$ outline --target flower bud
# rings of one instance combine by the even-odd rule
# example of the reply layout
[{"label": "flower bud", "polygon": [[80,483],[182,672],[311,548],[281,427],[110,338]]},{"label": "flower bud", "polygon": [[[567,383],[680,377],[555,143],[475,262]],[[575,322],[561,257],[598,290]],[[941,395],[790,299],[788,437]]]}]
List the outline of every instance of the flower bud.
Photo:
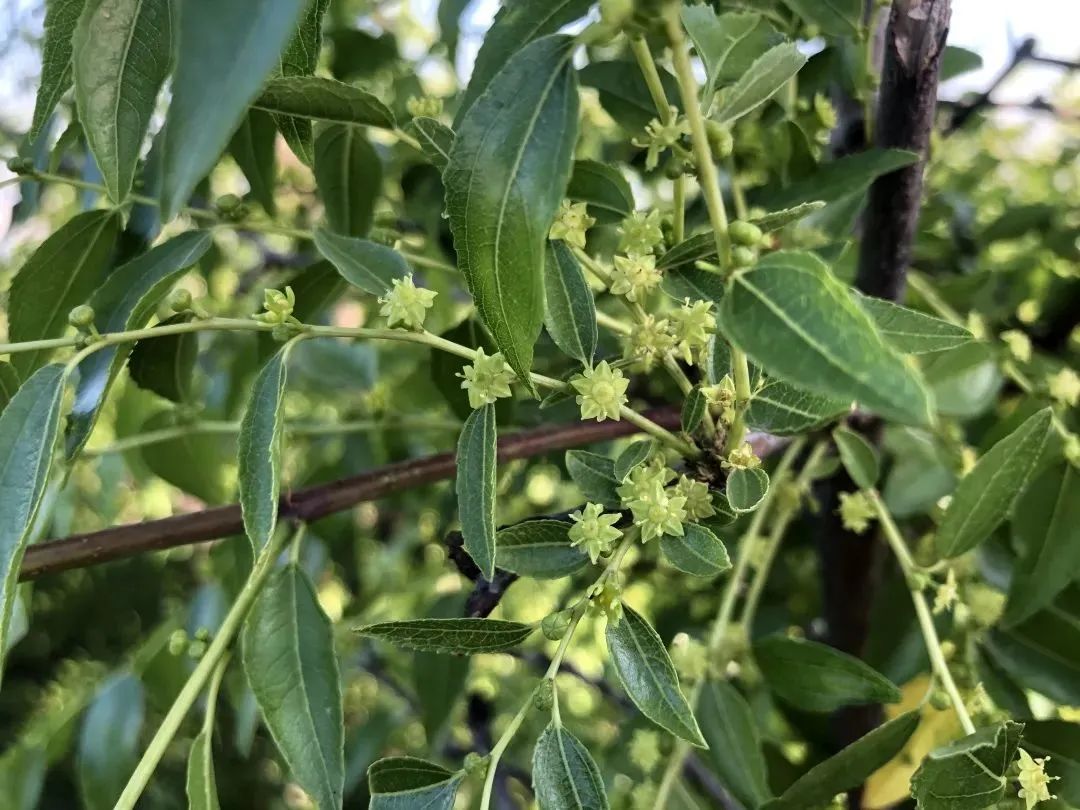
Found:
[{"label": "flower bud", "polygon": [[940,711],[948,709],[951,704],[951,700],[945,691],[941,689],[934,689],[931,694],[929,702],[933,708]]},{"label": "flower bud", "polygon": [[95,312],[93,308],[85,303],[72,309],[68,315],[68,323],[72,326],[81,331],[86,331],[94,325],[95,316]]},{"label": "flower bud", "polygon": [[489,756],[479,754],[475,752],[471,752],[464,758],[463,767],[466,772],[471,775],[475,775],[486,772],[490,760]]},{"label": "flower bud", "polygon": [[732,263],[735,268],[744,268],[749,267],[755,264],[757,260],[757,252],[751,248],[743,246],[735,246],[732,251]]},{"label": "flower bud", "polygon": [[553,679],[549,678],[545,678],[541,683],[533,694],[533,703],[536,709],[543,712],[550,711],[554,704],[555,694],[555,687]]},{"label": "flower bud", "polygon": [[191,308],[193,301],[191,294],[187,289],[179,288],[172,291],[169,296],[167,302],[170,309],[177,313],[185,312]]},{"label": "flower bud", "polygon": [[571,624],[573,617],[573,612],[570,608],[548,614],[541,622],[541,629],[544,636],[551,641],[558,641],[562,639]]},{"label": "flower bud", "polygon": [[220,214],[232,214],[242,205],[242,201],[237,195],[231,194],[226,194],[219,197],[215,202],[215,207]]},{"label": "flower bud", "polygon": [[729,233],[732,241],[736,244],[748,247],[753,247],[760,244],[763,237],[763,233],[760,228],[752,223],[740,220],[736,220],[729,225]]},{"label": "flower bud", "polygon": [[714,158],[721,160],[732,155],[734,144],[733,136],[729,128],[711,119],[705,123],[708,142]]}]

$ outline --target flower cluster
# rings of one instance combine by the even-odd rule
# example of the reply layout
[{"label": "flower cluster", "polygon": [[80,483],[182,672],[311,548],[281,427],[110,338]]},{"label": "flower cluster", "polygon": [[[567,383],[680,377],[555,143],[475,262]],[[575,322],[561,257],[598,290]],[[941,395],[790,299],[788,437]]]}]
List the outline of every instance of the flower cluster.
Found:
[{"label": "flower cluster", "polygon": [[1075,407],[1080,401],[1080,375],[1070,367],[1064,367],[1056,373],[1047,377],[1047,387],[1050,397],[1057,402],[1068,407]]},{"label": "flower cluster", "polygon": [[661,280],[661,275],[655,264],[655,256],[634,254],[625,256],[618,255],[614,257],[614,268],[611,275],[611,283],[609,291],[614,295],[622,295],[632,302],[643,300],[646,294],[658,286]]},{"label": "flower cluster", "polygon": [[393,278],[391,290],[377,300],[381,304],[380,314],[387,318],[387,325],[392,327],[400,323],[405,329],[422,330],[427,310],[432,307],[437,293],[431,290],[416,287],[411,274],[401,278]]},{"label": "flower cluster", "polygon": [[654,253],[655,249],[663,243],[664,238],[661,223],[660,213],[657,208],[647,213],[633,212],[624,219],[619,228],[620,237],[619,250],[628,255],[642,255]]},{"label": "flower cluster", "polygon": [[486,404],[494,403],[498,398],[511,396],[510,383],[514,378],[514,373],[506,363],[500,351],[488,357],[482,347],[478,347],[472,364],[465,365],[460,376],[463,380],[461,388],[467,390],[470,407],[479,408]]},{"label": "flower cluster", "polygon": [[613,526],[621,517],[617,514],[604,514],[602,505],[590,502],[581,510],[576,511],[570,516],[574,523],[569,532],[569,537],[573,546],[582,546],[594,565],[600,556],[609,553],[614,543],[622,536],[623,532]]},{"label": "flower cluster", "polygon": [[1016,360],[1022,363],[1026,363],[1030,361],[1032,356],[1032,344],[1030,339],[1026,333],[1020,330],[1010,330],[1003,332],[1000,336],[1001,340],[1005,343],[1011,356]]},{"label": "flower cluster", "polygon": [[646,126],[646,134],[647,138],[643,141],[634,141],[635,145],[647,148],[646,163],[646,170],[654,170],[659,163],[660,154],[678,143],[682,137],[690,133],[689,123],[686,119],[677,115],[676,107],[671,107],[669,119],[666,124],[655,118]]},{"label": "flower cluster", "polygon": [[1025,801],[1027,810],[1032,810],[1033,806],[1042,801],[1048,801],[1057,797],[1049,793],[1049,783],[1061,777],[1052,777],[1047,774],[1045,766],[1051,757],[1033,758],[1025,749],[1019,748],[1019,771],[1018,780],[1020,787],[1017,796]]},{"label": "flower cluster", "polygon": [[749,469],[758,467],[761,463],[752,446],[748,442],[744,442],[741,446],[731,450],[727,457],[722,463],[722,467],[732,469]]},{"label": "flower cluster", "polygon": [[934,599],[933,610],[933,614],[940,614],[956,606],[959,601],[959,589],[955,573],[953,569],[949,568],[944,582],[937,586]]},{"label": "flower cluster", "polygon": [[674,336],[677,351],[687,364],[693,364],[695,353],[699,354],[707,348],[710,337],[716,330],[716,321],[711,311],[713,303],[701,300],[691,301],[686,298],[682,306],[670,314],[674,325]]},{"label": "flower cluster", "polygon": [[676,476],[675,472],[660,463],[640,466],[632,470],[626,481],[617,490],[624,507],[630,509],[634,524],[640,529],[642,542],[665,535],[684,536],[684,522],[688,520],[687,498],[678,487],[667,486]]},{"label": "flower cluster", "polygon": [[573,203],[565,198],[561,203],[559,210],[549,232],[549,238],[553,240],[562,240],[573,246],[581,249],[585,249],[587,232],[596,222],[595,218],[587,215],[587,203]]},{"label": "flower cluster", "polygon": [[607,419],[619,420],[621,407],[627,403],[626,390],[630,382],[620,370],[611,368],[606,361],[602,361],[593,368],[585,369],[582,373],[571,378],[570,384],[578,393],[576,400],[581,409],[582,418],[600,421]]},{"label": "flower cluster", "polygon": [[300,325],[299,321],[292,315],[295,304],[295,296],[291,287],[287,286],[284,292],[274,289],[265,289],[264,294],[264,312],[251,316],[254,320],[273,325]]},{"label": "flower cluster", "polygon": [[428,117],[437,118],[443,110],[443,102],[441,98],[426,96],[421,97],[415,96],[410,96],[406,102],[406,109],[409,115],[413,117]]},{"label": "flower cluster", "polygon": [[645,315],[640,321],[633,325],[627,337],[624,356],[638,362],[644,371],[649,372],[654,368],[657,362],[673,350],[675,345],[675,338],[668,320],[650,315]]}]

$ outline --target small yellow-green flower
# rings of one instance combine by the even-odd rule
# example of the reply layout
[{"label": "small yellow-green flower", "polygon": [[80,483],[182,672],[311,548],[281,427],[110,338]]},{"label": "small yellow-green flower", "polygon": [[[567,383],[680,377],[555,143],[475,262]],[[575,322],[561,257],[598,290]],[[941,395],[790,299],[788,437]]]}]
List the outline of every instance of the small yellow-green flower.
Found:
[{"label": "small yellow-green flower", "polygon": [[555,240],[562,240],[573,246],[584,249],[586,244],[587,230],[595,224],[595,218],[587,215],[587,203],[572,203],[569,199],[564,199],[549,232],[549,238]]},{"label": "small yellow-green flower", "polygon": [[411,274],[401,278],[393,278],[391,290],[378,299],[381,315],[387,318],[387,325],[392,327],[400,323],[405,329],[422,330],[427,309],[431,308],[437,293],[431,290],[416,287]]},{"label": "small yellow-green flower", "polygon": [[838,511],[844,528],[857,534],[862,534],[869,526],[870,521],[876,517],[876,511],[868,496],[861,491],[850,493],[839,493],[840,503]]},{"label": "small yellow-green flower", "polygon": [[1064,367],[1055,374],[1049,375],[1046,379],[1049,394],[1051,398],[1060,403],[1069,407],[1075,407],[1080,401],[1080,377],[1074,369]]},{"label": "small yellow-green flower", "polygon": [[674,348],[675,339],[667,319],[659,319],[652,315],[647,315],[632,327],[627,339],[625,355],[628,359],[638,360],[645,371],[651,371],[657,362]]},{"label": "small yellow-green flower", "polygon": [[612,369],[606,361],[602,361],[593,368],[584,370],[582,374],[577,375],[570,380],[570,385],[579,392],[576,400],[581,409],[582,418],[600,421],[607,419],[620,420],[620,408],[627,402],[626,391],[630,381],[617,369]]},{"label": "small yellow-green flower", "polygon": [[655,264],[655,257],[651,255],[630,255],[626,256],[616,255],[614,259],[614,268],[611,275],[610,292],[615,295],[622,295],[632,302],[637,302],[660,283],[661,275]]},{"label": "small yellow-green flower", "polygon": [[1025,749],[1019,748],[1019,771],[1018,780],[1020,787],[1017,796],[1025,801],[1027,810],[1032,810],[1035,804],[1055,798],[1049,791],[1049,783],[1058,777],[1052,777],[1047,774],[1045,766],[1051,757],[1033,758]]},{"label": "small yellow-green flower", "polygon": [[410,96],[406,102],[406,109],[410,116],[417,117],[438,117],[442,111],[443,105],[442,99],[435,97],[426,96],[420,97],[414,96]]},{"label": "small yellow-green flower", "polygon": [[1025,325],[1029,325],[1035,322],[1039,317],[1041,313],[1041,308],[1039,302],[1034,299],[1028,299],[1021,303],[1017,308],[1016,313],[1018,320]]},{"label": "small yellow-green flower", "polygon": [[703,482],[692,479],[685,475],[682,475],[675,487],[676,491],[685,498],[685,509],[690,520],[694,521],[710,517],[716,513],[709,490],[708,485]]},{"label": "small yellow-green flower", "polygon": [[291,287],[287,286],[284,292],[274,289],[264,289],[264,312],[251,316],[256,320],[269,324],[279,325],[289,323],[299,323],[292,316],[295,303],[295,296]]},{"label": "small yellow-green flower", "polygon": [[665,535],[684,536],[683,522],[688,518],[685,508],[686,497],[679,494],[675,488],[665,488],[656,480],[648,492],[628,504],[633,516],[634,523],[640,528],[643,542]]},{"label": "small yellow-green flower", "polygon": [[837,118],[837,113],[832,103],[827,96],[821,93],[816,93],[813,99],[813,109],[823,129],[831,131],[836,128]]},{"label": "small yellow-green flower", "polygon": [[682,136],[689,134],[689,124],[685,118],[677,116],[677,111],[676,107],[670,107],[671,114],[669,123],[665,124],[658,119],[652,119],[646,127],[646,140],[642,142],[634,141],[638,146],[647,146],[646,166],[647,170],[655,169],[659,162],[659,157],[662,152],[679,142]]},{"label": "small yellow-green flower", "polygon": [[629,255],[643,255],[653,253],[655,248],[663,242],[663,233],[661,227],[661,216],[659,210],[655,209],[646,213],[634,211],[624,219],[619,228],[620,237],[619,250]]},{"label": "small yellow-green flower", "polygon": [[574,523],[568,534],[573,546],[582,546],[594,564],[600,556],[610,551],[612,544],[622,536],[623,532],[613,526],[620,518],[620,514],[603,514],[603,505],[590,502],[581,510],[575,512],[570,516]]},{"label": "small yellow-green flower", "polygon": [[944,582],[937,586],[934,599],[933,613],[938,614],[947,611],[956,605],[959,600],[959,590],[954,570],[949,568]]},{"label": "small yellow-green flower", "polygon": [[653,770],[661,760],[660,737],[658,733],[650,730],[637,730],[632,737],[629,749],[629,755],[632,762],[640,768],[643,773],[648,774]]},{"label": "small yellow-green flower", "polygon": [[590,590],[589,595],[593,606],[603,613],[611,624],[617,625],[621,619],[623,614],[621,595],[621,586],[611,578],[605,578],[602,584],[594,585]]},{"label": "small yellow-green flower", "polygon": [[687,364],[693,364],[694,352],[702,351],[708,346],[709,336],[716,330],[716,321],[711,312],[712,304],[706,301],[698,300],[691,303],[687,298],[682,307],[671,313],[671,318],[674,323],[675,338],[678,351]]},{"label": "small yellow-green flower", "polygon": [[630,502],[647,497],[653,491],[654,485],[664,487],[676,477],[676,473],[665,465],[659,457],[652,462],[635,467],[630,473],[625,481],[617,488],[623,507],[628,509]]},{"label": "small yellow-green flower", "polygon": [[734,382],[730,375],[726,375],[716,384],[702,389],[708,404],[719,409],[722,423],[730,425],[734,419],[735,415],[736,391]]},{"label": "small yellow-green flower", "polygon": [[514,378],[514,372],[509,368],[500,351],[488,357],[482,347],[476,349],[476,354],[472,364],[464,366],[461,376],[463,380],[461,388],[467,390],[470,407],[479,408],[486,404],[494,403],[497,398],[511,396],[510,383]]},{"label": "small yellow-green flower", "polygon": [[726,468],[743,469],[750,469],[760,466],[760,460],[756,455],[752,446],[748,442],[744,442],[741,446],[731,451],[722,463],[722,467]]},{"label": "small yellow-green flower", "polygon": [[1000,337],[1007,347],[1013,358],[1022,363],[1026,363],[1030,361],[1032,354],[1032,347],[1031,340],[1025,332],[1018,330],[1009,330],[1000,334]]},{"label": "small yellow-green flower", "polygon": [[672,640],[669,651],[672,662],[681,679],[688,682],[695,682],[700,680],[705,676],[708,666],[708,653],[704,644],[681,631]]}]

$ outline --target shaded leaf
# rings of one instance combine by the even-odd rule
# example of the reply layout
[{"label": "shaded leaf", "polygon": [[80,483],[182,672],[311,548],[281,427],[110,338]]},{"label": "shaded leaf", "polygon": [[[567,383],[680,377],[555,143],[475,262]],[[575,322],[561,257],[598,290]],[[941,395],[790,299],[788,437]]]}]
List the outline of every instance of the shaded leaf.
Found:
[{"label": "shaded leaf", "polygon": [[14,396],[18,388],[20,383],[18,375],[13,366],[9,363],[5,361],[0,361],[0,414]]},{"label": "shaded leaf", "polygon": [[587,500],[610,506],[620,506],[621,500],[616,490],[619,483],[614,472],[614,462],[607,457],[581,450],[569,450],[564,457],[568,473],[583,495]]},{"label": "shaded leaf", "polygon": [[323,228],[315,230],[315,244],[320,253],[334,266],[343,278],[351,284],[373,295],[382,296],[391,289],[393,280],[407,275],[412,271],[403,256],[393,249],[368,240],[345,236]]},{"label": "shaded leaf", "polygon": [[713,577],[730,569],[731,563],[725,546],[713,532],[704,526],[694,523],[685,524],[683,536],[663,535],[660,540],[660,548],[665,558],[678,570],[694,576],[705,577]]},{"label": "shaded leaf", "polygon": [[945,416],[972,417],[983,413],[992,407],[1003,380],[996,355],[988,344],[979,342],[970,342],[952,349],[929,356],[922,362],[923,374],[932,391],[937,411]]},{"label": "shaded leaf", "polygon": [[882,336],[897,350],[906,354],[921,354],[947,350],[974,340],[974,336],[968,330],[938,318],[904,307],[883,299],[857,294],[856,300],[873,318]]},{"label": "shaded leaf", "polygon": [[807,22],[817,26],[824,34],[842,37],[856,37],[859,33],[862,20],[863,8],[862,0],[783,0],[788,6]]},{"label": "shaded leaf", "polygon": [[[22,342],[63,336],[68,326],[67,317],[71,309],[88,301],[105,276],[121,224],[118,211],[96,210],[76,215],[54,232],[39,246],[14,277],[10,289],[8,307],[9,341]],[[13,355],[10,362],[23,380],[50,358],[51,350],[34,350]]]},{"label": "shaded leaf", "polygon": [[82,721],[77,752],[78,781],[84,807],[88,810],[112,810],[138,760],[140,734],[145,716],[145,691],[139,680],[131,674],[124,673],[113,676],[100,687]]},{"label": "shaded leaf", "polygon": [[406,132],[413,136],[418,142],[426,157],[440,172],[444,170],[448,164],[455,136],[452,130],[435,119],[427,117],[416,117],[411,120],[405,128]]},{"label": "shaded leaf", "polygon": [[[329,0],[307,0],[307,7],[292,38],[281,55],[279,66],[281,77],[312,77],[318,65],[322,42],[322,28],[323,18],[329,6]],[[272,119],[288,145],[302,162],[310,166],[314,159],[312,128],[311,122],[304,118],[277,114]]]},{"label": "shaded leaf", "polygon": [[458,441],[456,457],[456,485],[457,503],[465,549],[488,581],[494,579],[496,550],[495,509],[497,458],[497,434],[494,404],[487,404],[472,413],[465,422]]},{"label": "shaded leaf", "polygon": [[588,557],[578,548],[572,546],[568,534],[572,524],[556,520],[539,519],[525,521],[498,531],[496,537],[498,563],[500,568],[525,576],[541,579],[555,579],[570,575],[581,569],[588,561]]},{"label": "shaded leaf", "polygon": [[901,693],[897,686],[857,658],[820,643],[774,635],[754,643],[754,657],[770,689],[786,701],[803,710],[814,712],[831,712],[843,706],[873,703],[895,703],[900,701]]},{"label": "shaded leaf", "polygon": [[392,111],[375,96],[359,88],[331,79],[312,76],[283,76],[269,80],[252,103],[252,107],[278,115],[291,116],[332,122],[344,125],[368,125],[390,129],[394,128],[395,120]]},{"label": "shaded leaf", "polygon": [[364,636],[385,640],[397,646],[407,649],[453,654],[469,654],[504,651],[516,647],[530,635],[534,627],[516,622],[481,618],[439,619],[435,618],[381,623],[368,625],[357,628],[357,632]]},{"label": "shaded leaf", "polygon": [[623,482],[633,469],[647,461],[657,446],[656,441],[649,439],[642,439],[633,442],[624,449],[614,461],[613,470],[613,476],[617,482]]},{"label": "shaded leaf", "polygon": [[32,121],[28,136],[31,141],[37,140],[60,99],[72,84],[72,71],[73,35],[87,0],[49,0],[45,5],[45,15],[43,30],[41,79],[36,98]]},{"label": "shaded leaf", "polygon": [[610,165],[591,160],[576,160],[574,164],[566,194],[570,200],[587,203],[587,212],[601,224],[615,223],[630,215],[635,209],[634,197],[628,182],[618,169]]},{"label": "shaded leaf", "polygon": [[933,421],[930,396],[919,373],[905,361],[904,357],[886,343],[867,314],[858,305],[846,286],[837,280],[817,257],[806,253],[777,252],[764,258],[753,271],[736,273],[721,306],[721,326],[726,336],[767,372],[809,391],[845,399],[851,398],[887,417],[926,426]]},{"label": "shaded leaf", "polygon": [[272,573],[246,621],[243,632],[242,651],[244,671],[267,726],[297,783],[323,808],[341,808],[344,777],[344,726],[340,679],[331,623],[320,608],[315,590],[305,574],[292,563]]},{"label": "shaded leaf", "polygon": [[779,380],[771,380],[754,392],[747,414],[747,421],[752,428],[778,435],[797,435],[828,423],[847,413],[850,408],[850,402],[825,395],[805,391]]},{"label": "shaded leaf", "polygon": [[189,810],[220,810],[212,753],[212,735],[205,727],[194,739],[189,753],[186,780],[186,793],[189,804]]},{"label": "shaded leaf", "polygon": [[1052,410],[1045,408],[1030,417],[1014,431],[992,447],[961,480],[936,533],[936,547],[940,555],[947,558],[959,556],[982,542],[1007,516],[1029,480],[1052,435]]},{"label": "shaded leaf", "polygon": [[744,805],[751,808],[759,806],[773,796],[768,782],[765,758],[762,753],[761,742],[750,706],[736,688],[727,680],[709,680],[705,684],[698,702],[697,712],[703,735],[709,746],[708,752],[704,755],[726,788]]},{"label": "shaded leaf", "polygon": [[124,200],[131,188],[138,160],[159,92],[170,71],[172,56],[172,26],[174,11],[171,0],[88,0],[73,37],[73,74],[78,112],[86,139],[112,200],[118,203]]},{"label": "shaded leaf", "polygon": [[708,403],[704,394],[699,386],[694,386],[686,396],[681,412],[681,430],[687,433],[693,433],[700,425],[705,415]]},{"label": "shaded leaf", "polygon": [[700,260],[716,258],[716,242],[713,233],[707,232],[688,237],[665,252],[655,264],[659,269],[670,269],[693,263]]},{"label": "shaded leaf", "polygon": [[752,111],[776,94],[806,63],[807,57],[801,53],[795,43],[784,43],[772,47],[757,59],[753,63],[736,83],[724,93],[722,102],[712,117],[720,123],[732,122]]},{"label": "shaded leaf", "polygon": [[231,438],[204,432],[183,430],[186,421],[174,411],[163,411],[153,415],[144,422],[139,432],[148,433],[161,430],[180,429],[178,436],[138,448],[143,461],[152,472],[174,486],[212,505],[222,504],[229,500],[234,490],[233,482],[235,470],[235,441]]},{"label": "shaded leaf", "polygon": [[[534,389],[528,375],[543,316],[543,271],[546,237],[569,178],[578,121],[577,78],[571,62],[575,40],[552,35],[536,41],[515,54],[461,121],[444,177],[447,211],[460,267],[483,320],[504,357],[530,391]],[[519,4],[510,9],[533,8],[531,4]]]},{"label": "shaded leaf", "polygon": [[733,469],[728,477],[726,487],[726,495],[730,506],[737,513],[744,513],[756,510],[763,500],[768,491],[770,482],[767,473],[760,468]]},{"label": "shaded leaf", "polygon": [[458,789],[465,776],[465,771],[451,772],[434,763],[411,757],[392,757],[375,761],[368,770],[369,789],[371,794],[370,810],[452,810]]},{"label": "shaded leaf", "polygon": [[292,35],[305,5],[304,0],[184,0],[180,7],[176,65],[172,79],[172,95],[164,138],[161,208],[164,221],[170,221],[186,203],[193,190],[215,163],[268,75],[278,63],[279,57]]},{"label": "shaded leaf", "polygon": [[721,301],[725,293],[725,286],[723,277],[717,273],[694,267],[682,266],[669,270],[665,275],[662,282],[662,289],[677,300],[681,301],[685,299],[710,301],[716,303]]},{"label": "shaded leaf", "polygon": [[65,383],[64,366],[59,363],[41,368],[24,383],[0,415],[0,564],[3,575],[0,599],[0,662],[9,645],[13,611],[18,589],[18,573],[37,510],[42,500],[59,431],[60,412]]},{"label": "shaded leaf", "polygon": [[549,241],[544,266],[543,274],[546,306],[545,313],[545,326],[555,344],[568,355],[586,365],[591,365],[598,339],[595,303],[592,292],[581,268],[569,247],[562,241]]},{"label": "shaded leaf", "polygon": [[381,160],[360,129],[343,125],[331,125],[320,129],[315,142],[314,171],[320,197],[324,203],[326,219],[330,230],[343,235],[359,237],[367,234],[371,227],[375,202],[380,193],[383,173]]},{"label": "shaded leaf", "polygon": [[[194,370],[198,355],[198,335],[193,331],[138,341],[133,349],[129,362],[129,372],[132,382],[142,388],[178,404],[191,402]],[[160,324],[165,327],[190,322],[194,316],[189,313],[176,314]]]},{"label": "shaded leaf", "polygon": [[[625,129],[632,134],[641,134],[658,113],[639,67],[634,61],[625,60],[591,62],[579,72],[581,84],[597,89],[601,106]],[[679,85],[674,76],[662,67],[658,67],[661,83],[668,99],[679,99]]]},{"label": "shaded leaf", "polygon": [[822,164],[813,174],[782,187],[775,186],[763,193],[756,203],[771,210],[794,207],[799,204],[814,201],[822,201],[828,204],[841,201],[864,192],[877,177],[912,164],[919,158],[917,154],[902,150],[873,148],[859,153]]},{"label": "shaded leaf", "polygon": [[943,747],[933,750],[923,761],[911,781],[912,793],[919,807],[928,810],[977,810],[995,805],[1004,798],[1008,782],[1004,777],[1015,756],[1024,725],[1008,722],[993,727],[985,728]]},{"label": "shaded leaf", "polygon": [[863,436],[845,427],[837,427],[832,434],[841,460],[849,476],[860,489],[867,490],[875,488],[879,475],[879,463],[877,451]]},{"label": "shaded leaf", "polygon": [[229,152],[247,179],[252,195],[270,216],[274,216],[276,209],[274,196],[275,174],[275,146],[276,132],[273,120],[268,114],[259,110],[249,110],[238,128],[231,137],[228,147]]},{"label": "shaded leaf", "polygon": [[664,729],[698,747],[707,747],[692,711],[679,687],[678,677],[663,643],[658,635],[645,619],[628,606],[624,605],[622,617],[617,623],[608,621],[606,637],[611,660],[622,686],[642,714]]},{"label": "shaded leaf", "polygon": [[602,777],[596,764],[585,747],[562,726],[553,722],[544,729],[537,741],[533,756],[533,785],[539,810],[604,810],[609,806]]}]

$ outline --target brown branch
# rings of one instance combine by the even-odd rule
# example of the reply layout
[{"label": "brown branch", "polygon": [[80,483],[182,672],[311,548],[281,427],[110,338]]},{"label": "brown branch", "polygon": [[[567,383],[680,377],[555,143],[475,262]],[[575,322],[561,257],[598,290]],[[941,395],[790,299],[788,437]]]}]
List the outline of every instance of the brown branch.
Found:
[{"label": "brown branch", "polygon": [[1025,62],[1032,58],[1036,44],[1035,38],[1026,38],[1014,50],[1010,59],[985,90],[969,102],[954,108],[944,134],[949,134],[959,129],[973,116],[981,109],[992,106],[991,97],[993,93],[1011,74]]},{"label": "brown branch", "polygon": [[[35,545],[26,551],[20,571],[20,581],[31,580],[46,574],[94,565],[151,551],[158,551],[243,533],[240,505],[233,504],[164,519],[120,526]],[[312,521],[394,493],[453,477],[455,470],[454,453],[444,453],[390,464],[362,474],[283,495],[279,505],[279,518]],[[637,432],[637,427],[625,421],[581,422],[544,427],[505,437],[499,443],[499,460],[505,462],[613,439]],[[647,418],[667,428],[676,429],[680,421],[679,409],[672,405],[646,411]]]}]

